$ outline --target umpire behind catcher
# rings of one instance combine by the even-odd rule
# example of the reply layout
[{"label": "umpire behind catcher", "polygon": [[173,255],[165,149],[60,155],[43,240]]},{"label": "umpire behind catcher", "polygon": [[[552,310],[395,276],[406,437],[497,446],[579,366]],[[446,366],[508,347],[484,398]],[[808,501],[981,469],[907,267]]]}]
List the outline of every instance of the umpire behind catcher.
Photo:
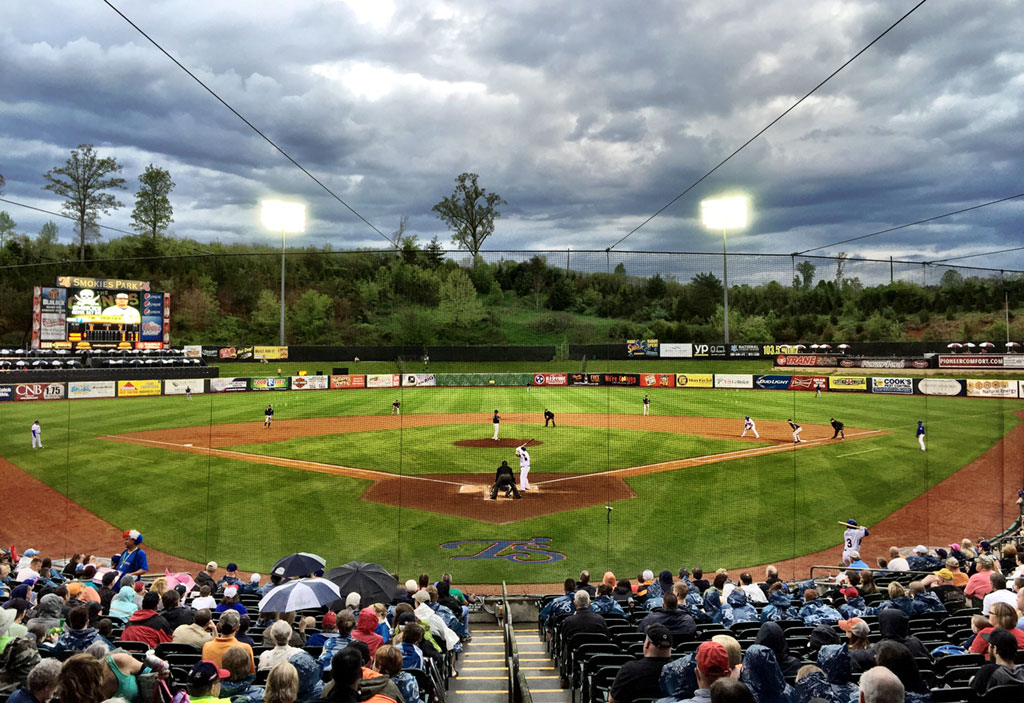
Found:
[{"label": "umpire behind catcher", "polygon": [[491,500],[496,500],[499,489],[504,489],[506,496],[511,492],[515,499],[520,499],[521,495],[516,485],[513,469],[503,460],[496,472],[495,481],[491,488],[490,497]]}]

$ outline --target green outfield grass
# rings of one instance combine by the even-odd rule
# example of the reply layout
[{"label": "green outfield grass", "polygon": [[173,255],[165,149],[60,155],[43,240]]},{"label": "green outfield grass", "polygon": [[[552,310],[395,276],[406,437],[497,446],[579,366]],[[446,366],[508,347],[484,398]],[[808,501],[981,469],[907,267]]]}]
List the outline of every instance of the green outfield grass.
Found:
[{"label": "green outfield grass", "polygon": [[[561,426],[544,430],[541,414],[545,406],[556,413],[639,414],[645,389],[565,388],[502,388],[452,389],[446,388],[196,395],[192,402],[178,397],[0,404],[0,454],[118,527],[143,529],[147,545],[195,560],[233,561],[262,573],[282,554],[300,550],[320,552],[332,565],[354,559],[378,561],[405,574],[451,570],[461,582],[551,582],[584,568],[633,575],[639,568],[733,567],[803,555],[838,543],[836,520],[852,517],[871,525],[985,452],[1016,425],[1024,402],[966,398],[894,397],[736,390],[650,389],[653,414],[726,418],[735,421],[738,436],[745,413],[761,422],[792,417],[805,424],[826,424],[833,415],[852,427],[887,431],[879,436],[627,479],[638,497],[601,506],[587,507],[501,526],[360,500],[368,481],[267,465],[109,442],[104,435],[174,427],[194,427],[198,443],[209,425],[250,421],[258,432],[266,402],[273,401],[279,419],[389,414],[391,401],[400,398],[404,414],[481,412],[481,425],[435,427],[293,439],[273,444],[246,444],[244,451],[405,473],[490,472],[503,457],[514,463],[510,450],[456,448],[455,439],[490,437],[489,412],[536,413],[537,425],[503,426],[503,436],[536,436],[546,442],[532,450],[534,473],[565,472],[585,473],[733,449],[739,442],[651,432]],[[551,548],[567,558],[551,564],[449,558],[474,554],[480,545],[445,551],[440,544],[456,540],[552,538]],[[28,425],[37,417],[43,423],[45,451],[29,449]],[[926,421],[929,452],[920,453],[913,434],[917,419]]]}]

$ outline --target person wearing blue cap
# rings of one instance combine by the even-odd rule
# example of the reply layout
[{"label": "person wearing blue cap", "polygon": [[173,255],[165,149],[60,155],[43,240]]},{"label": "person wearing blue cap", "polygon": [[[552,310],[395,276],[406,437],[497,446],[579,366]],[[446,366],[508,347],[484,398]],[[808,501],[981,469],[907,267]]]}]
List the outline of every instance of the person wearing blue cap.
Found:
[{"label": "person wearing blue cap", "polygon": [[187,683],[189,698],[192,703],[214,703],[220,700],[221,680],[229,678],[230,674],[227,670],[221,669],[216,663],[206,660],[201,660],[193,666],[187,677]]},{"label": "person wearing blue cap", "polygon": [[226,574],[218,580],[216,584],[218,588],[224,588],[232,585],[237,587],[243,585],[243,582],[238,577],[237,570],[238,566],[234,563],[228,563],[226,567]]},{"label": "person wearing blue cap", "polygon": [[925,429],[922,421],[918,419],[918,424],[916,434],[920,447],[921,451],[925,451]]},{"label": "person wearing blue cap", "polygon": [[837,523],[847,528],[844,533],[843,548],[843,561],[844,565],[850,565],[854,559],[850,555],[856,551],[859,559],[860,546],[863,538],[869,535],[869,531],[866,528],[859,526],[855,519],[850,519],[846,522],[840,521]]}]

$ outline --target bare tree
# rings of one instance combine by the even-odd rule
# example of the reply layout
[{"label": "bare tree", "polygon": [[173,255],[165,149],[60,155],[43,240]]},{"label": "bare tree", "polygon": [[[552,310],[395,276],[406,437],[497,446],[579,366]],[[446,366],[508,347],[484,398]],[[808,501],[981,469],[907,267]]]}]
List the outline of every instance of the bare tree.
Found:
[{"label": "bare tree", "polygon": [[391,238],[396,255],[402,247],[402,246],[409,219],[407,215],[401,215],[400,222],[397,230],[392,233]]},{"label": "bare tree", "polygon": [[494,232],[494,220],[501,215],[498,206],[508,204],[497,193],[489,193],[478,185],[478,173],[462,173],[456,179],[456,186],[453,193],[431,208],[453,233],[453,242],[470,252],[475,262],[483,242]]},{"label": "bare tree", "polygon": [[62,209],[75,220],[80,242],[80,259],[85,260],[85,245],[87,237],[99,237],[97,220],[100,213],[107,214],[113,209],[124,206],[113,194],[105,192],[110,189],[124,189],[125,179],[112,174],[121,173],[123,166],[113,157],[99,158],[91,144],[83,144],[72,150],[64,165],[51,169],[43,176],[47,183],[43,188],[65,198]]}]

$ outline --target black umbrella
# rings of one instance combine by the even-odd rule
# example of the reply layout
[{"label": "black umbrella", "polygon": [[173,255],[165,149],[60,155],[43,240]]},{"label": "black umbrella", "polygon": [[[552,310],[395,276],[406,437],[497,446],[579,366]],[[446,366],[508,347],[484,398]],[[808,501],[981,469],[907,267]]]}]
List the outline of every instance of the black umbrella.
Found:
[{"label": "black umbrella", "polygon": [[383,566],[375,563],[353,561],[343,565],[333,568],[325,573],[324,577],[338,586],[343,598],[349,593],[356,592],[361,595],[361,604],[365,606],[374,603],[388,604],[392,601],[398,582]]},{"label": "black umbrella", "polygon": [[[321,557],[314,554],[301,552],[289,555],[278,561],[274,566],[271,573],[277,573],[285,577],[302,576],[307,576],[316,572],[325,566],[325,560]],[[279,572],[278,569],[283,569],[283,572]]]}]

